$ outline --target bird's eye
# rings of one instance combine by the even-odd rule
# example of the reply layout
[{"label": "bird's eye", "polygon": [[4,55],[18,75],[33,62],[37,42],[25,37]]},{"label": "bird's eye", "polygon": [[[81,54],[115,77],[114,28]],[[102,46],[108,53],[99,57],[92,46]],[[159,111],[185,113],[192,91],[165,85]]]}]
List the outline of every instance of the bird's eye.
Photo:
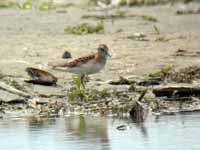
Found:
[{"label": "bird's eye", "polygon": [[105,51],[105,49],[104,48],[100,48],[101,51]]}]

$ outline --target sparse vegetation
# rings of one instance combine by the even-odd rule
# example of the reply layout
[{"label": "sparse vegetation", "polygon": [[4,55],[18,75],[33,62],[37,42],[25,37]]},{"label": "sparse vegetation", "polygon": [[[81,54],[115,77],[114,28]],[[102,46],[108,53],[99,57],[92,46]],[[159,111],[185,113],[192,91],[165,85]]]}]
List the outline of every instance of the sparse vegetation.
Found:
[{"label": "sparse vegetation", "polygon": [[124,18],[125,16],[125,12],[119,11],[119,12],[114,13],[116,14],[106,14],[108,15],[104,14],[87,14],[82,16],[83,19],[100,19],[98,20],[112,19]]},{"label": "sparse vegetation", "polygon": [[46,0],[44,0],[38,1],[38,5],[37,6],[33,5],[33,4],[31,0],[23,0],[22,3],[16,2],[18,1],[10,0],[6,0],[4,1],[0,1],[0,8],[13,8],[26,9],[30,9],[34,7],[39,9],[42,10],[48,10],[52,8],[52,6],[50,2]]},{"label": "sparse vegetation", "polygon": [[22,9],[28,9],[32,8],[32,4],[30,0],[24,0],[22,4]]},{"label": "sparse vegetation", "polygon": [[200,67],[198,66],[188,66],[190,67],[183,68],[177,71],[172,72],[168,77],[168,79],[172,81],[182,83],[180,82],[186,83],[190,83],[195,80],[200,80]]},{"label": "sparse vegetation", "polygon": [[12,1],[0,1],[0,8],[20,8],[20,4],[16,2]]},{"label": "sparse vegetation", "polygon": [[177,70],[174,69],[174,65],[170,64],[168,64],[164,66],[159,70],[157,70],[153,72],[148,75],[150,77],[158,77],[162,78],[162,79],[167,81],[169,82],[173,81],[171,82],[184,83],[191,83],[191,82],[196,80],[200,80],[200,67],[198,66],[191,66]]},{"label": "sparse vegetation", "polygon": [[48,1],[41,1],[39,5],[39,9],[42,10],[48,10],[53,8],[51,3]]},{"label": "sparse vegetation", "polygon": [[[173,3],[171,4],[178,2],[182,2],[187,3],[192,1],[194,0],[119,0],[114,4],[117,6],[123,6],[125,5],[134,6],[138,5],[136,6],[141,5],[156,5],[160,4]],[[92,1],[94,0],[90,0]]]},{"label": "sparse vegetation", "polygon": [[160,29],[155,25],[154,24],[153,28],[156,34],[160,34]]},{"label": "sparse vegetation", "polygon": [[180,15],[189,14],[200,14],[200,7],[196,9],[190,9],[178,10],[177,9],[176,14]]},{"label": "sparse vegetation", "polygon": [[110,19],[120,19],[124,18],[135,17],[142,18],[144,20],[152,22],[156,22],[158,21],[155,17],[148,15],[144,14],[128,13],[127,13],[123,11],[119,11],[119,12],[114,13],[116,14],[91,14],[83,15],[82,18],[85,19],[97,19],[101,20]]},{"label": "sparse vegetation", "polygon": [[102,99],[108,97],[110,97],[110,93],[105,89],[101,90],[91,89],[86,89],[82,87],[84,86],[82,86],[80,77],[73,77],[73,80],[75,84],[75,87],[70,88],[67,94],[67,95],[70,101],[71,100],[79,100],[84,101],[95,100]]},{"label": "sparse vegetation", "polygon": [[96,3],[91,2],[85,3],[87,2],[78,3],[74,3],[68,2],[70,3],[63,3],[65,4],[55,6],[55,7],[62,8],[67,8],[71,7],[78,8],[84,8],[82,9],[87,8],[98,6],[96,4]]},{"label": "sparse vegetation", "polygon": [[73,7],[77,6],[73,3],[66,3],[68,4],[64,4],[58,7],[65,8]]},{"label": "sparse vegetation", "polygon": [[165,65],[159,70],[157,70],[153,72],[148,75],[150,77],[162,77],[160,78],[164,79],[173,71],[174,67],[175,66],[171,64],[167,64]]},{"label": "sparse vegetation", "polygon": [[75,84],[75,87],[70,88],[70,89],[67,94],[68,98],[71,100],[79,99],[83,99],[85,96],[85,89],[84,91],[82,84],[81,83],[81,79],[78,75],[77,77],[75,76],[74,75],[73,80]]},{"label": "sparse vegetation", "polygon": [[92,25],[87,23],[83,23],[79,25],[73,27],[69,26],[64,29],[65,33],[71,34],[75,34],[79,35],[83,34],[98,33],[104,30],[104,24],[103,22],[99,22],[95,25]]}]

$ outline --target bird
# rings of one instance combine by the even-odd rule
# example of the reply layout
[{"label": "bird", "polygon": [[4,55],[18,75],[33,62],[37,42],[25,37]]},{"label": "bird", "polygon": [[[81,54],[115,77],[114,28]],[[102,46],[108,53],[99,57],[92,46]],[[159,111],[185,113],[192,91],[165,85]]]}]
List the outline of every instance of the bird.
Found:
[{"label": "bird", "polygon": [[112,57],[111,56],[109,53],[109,49],[107,45],[105,44],[100,44],[97,49],[97,52],[77,58],[69,62],[55,64],[53,63],[49,63],[49,66],[56,70],[64,71],[75,74],[79,76],[81,80],[82,85],[85,89],[84,78],[89,75],[97,73],[105,67],[108,57]]}]

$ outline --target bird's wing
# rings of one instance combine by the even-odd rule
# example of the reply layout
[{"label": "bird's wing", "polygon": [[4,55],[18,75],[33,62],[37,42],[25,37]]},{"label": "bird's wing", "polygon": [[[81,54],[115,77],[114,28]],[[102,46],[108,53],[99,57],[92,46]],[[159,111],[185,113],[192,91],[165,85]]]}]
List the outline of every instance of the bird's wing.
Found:
[{"label": "bird's wing", "polygon": [[96,57],[96,56],[94,53],[86,56],[81,57],[66,63],[54,64],[48,64],[51,66],[56,68],[57,67],[67,67],[71,68],[76,67],[80,65],[84,64],[88,62]]}]

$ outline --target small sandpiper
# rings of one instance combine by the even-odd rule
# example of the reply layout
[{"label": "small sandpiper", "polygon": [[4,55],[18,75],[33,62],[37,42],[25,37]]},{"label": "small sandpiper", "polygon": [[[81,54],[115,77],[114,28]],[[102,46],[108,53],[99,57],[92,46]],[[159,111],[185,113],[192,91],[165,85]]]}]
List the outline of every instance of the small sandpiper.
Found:
[{"label": "small sandpiper", "polygon": [[50,64],[48,65],[54,68],[54,69],[68,72],[76,74],[80,76],[81,77],[81,81],[84,88],[84,77],[88,75],[97,73],[104,68],[107,61],[107,58],[112,56],[108,52],[109,50],[106,44],[100,44],[97,49],[97,52],[95,53],[89,54],[91,55],[83,56],[81,57],[66,63],[58,64]]}]

